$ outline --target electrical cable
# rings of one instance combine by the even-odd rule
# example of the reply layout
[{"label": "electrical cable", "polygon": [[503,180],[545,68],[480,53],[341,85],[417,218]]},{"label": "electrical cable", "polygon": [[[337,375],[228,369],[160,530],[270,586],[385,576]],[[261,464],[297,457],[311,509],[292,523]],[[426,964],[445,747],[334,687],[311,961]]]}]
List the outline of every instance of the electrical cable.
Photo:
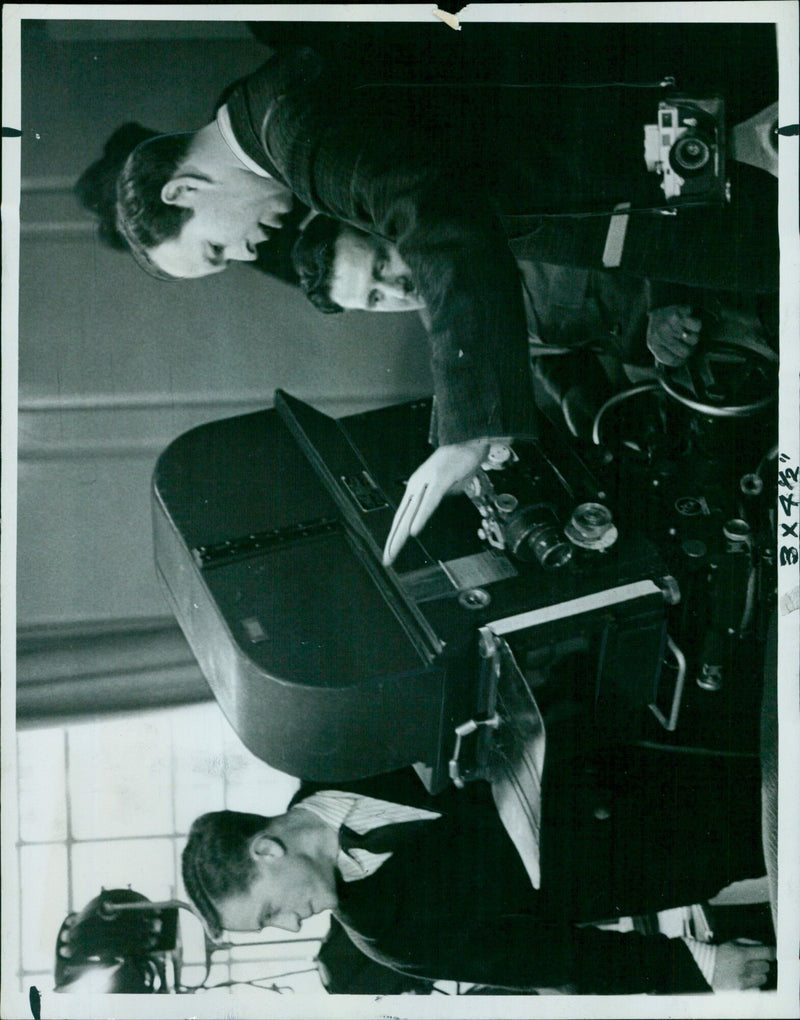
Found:
[{"label": "electrical cable", "polygon": [[662,388],[657,381],[639,384],[614,395],[606,400],[595,416],[592,428],[592,442],[597,446],[601,445],[600,438],[600,424],[603,417],[609,410],[628,399],[643,393],[654,391]]}]

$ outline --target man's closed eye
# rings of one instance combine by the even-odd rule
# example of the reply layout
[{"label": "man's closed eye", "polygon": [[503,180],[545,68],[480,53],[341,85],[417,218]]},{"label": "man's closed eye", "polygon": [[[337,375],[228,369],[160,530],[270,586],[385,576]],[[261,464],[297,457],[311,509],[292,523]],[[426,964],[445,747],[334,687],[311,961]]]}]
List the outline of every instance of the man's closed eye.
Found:
[{"label": "man's closed eye", "polygon": [[209,243],[208,247],[209,261],[216,265],[220,265],[225,261],[224,254],[224,246],[217,244]]}]

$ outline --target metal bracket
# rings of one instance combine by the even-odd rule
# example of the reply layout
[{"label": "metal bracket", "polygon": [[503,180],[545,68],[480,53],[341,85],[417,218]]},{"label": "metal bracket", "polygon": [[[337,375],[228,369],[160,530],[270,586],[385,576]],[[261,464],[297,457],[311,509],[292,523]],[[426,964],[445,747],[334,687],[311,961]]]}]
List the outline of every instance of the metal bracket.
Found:
[{"label": "metal bracket", "polygon": [[[503,642],[487,625],[479,629],[478,651],[483,663],[481,667],[486,693],[487,719],[470,719],[455,727],[455,742],[453,754],[448,767],[450,777],[456,787],[462,789],[470,777],[462,768],[459,759],[461,754],[463,739],[482,728],[497,730],[501,720],[495,708],[497,690],[501,669],[501,649]],[[479,778],[476,773],[470,778]]]},{"label": "metal bracket", "polygon": [[323,517],[282,527],[270,529],[245,535],[211,544],[197,546],[192,549],[192,555],[199,568],[206,568],[225,565],[252,556],[261,554],[270,549],[290,543],[341,530],[342,525],[339,519],[334,517]]},{"label": "metal bracket", "polygon": [[672,704],[669,717],[666,717],[655,703],[649,705],[650,709],[667,732],[673,732],[677,727],[678,720],[686,674],[686,660],[684,655],[669,635],[667,635],[667,647],[672,653],[676,661],[678,669],[675,685]]},{"label": "metal bracket", "polygon": [[452,758],[449,762],[449,775],[455,786],[460,789],[464,788],[467,781],[460,768],[459,759],[463,738],[475,732],[482,726],[496,730],[500,723],[500,716],[495,712],[492,716],[484,720],[468,720],[455,728],[456,739]]}]

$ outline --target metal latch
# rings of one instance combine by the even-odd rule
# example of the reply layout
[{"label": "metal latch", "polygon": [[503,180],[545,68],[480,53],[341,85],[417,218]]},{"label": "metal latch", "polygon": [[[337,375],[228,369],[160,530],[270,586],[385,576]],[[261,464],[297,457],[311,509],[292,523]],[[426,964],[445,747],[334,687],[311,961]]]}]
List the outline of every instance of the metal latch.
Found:
[{"label": "metal latch", "polygon": [[457,788],[462,789],[468,780],[480,778],[481,770],[464,770],[459,760],[464,738],[483,728],[487,730],[498,730],[501,720],[495,709],[497,691],[501,670],[501,654],[502,641],[487,625],[479,629],[478,651],[483,661],[481,667],[481,685],[485,693],[485,702],[487,706],[487,717],[467,720],[455,728],[455,742],[453,755],[449,763],[449,776]]},{"label": "metal latch", "polygon": [[501,721],[499,715],[495,712],[492,716],[484,720],[478,720],[472,719],[459,725],[455,729],[456,738],[453,755],[449,763],[449,775],[455,786],[460,789],[464,787],[467,780],[460,767],[459,760],[463,738],[475,732],[482,726],[492,729],[497,729]]},{"label": "metal latch", "polygon": [[669,635],[667,635],[667,647],[675,659],[677,670],[671,707],[669,716],[665,715],[654,701],[649,707],[664,729],[671,733],[677,729],[678,720],[684,688],[687,666],[685,657],[680,649]]}]

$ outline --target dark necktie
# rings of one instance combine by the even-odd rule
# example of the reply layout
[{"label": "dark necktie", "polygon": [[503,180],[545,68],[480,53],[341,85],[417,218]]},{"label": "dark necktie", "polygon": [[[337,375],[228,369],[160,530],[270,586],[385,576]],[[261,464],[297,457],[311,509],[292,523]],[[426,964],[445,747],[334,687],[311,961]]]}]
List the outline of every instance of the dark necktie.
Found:
[{"label": "dark necktie", "polygon": [[340,826],[339,835],[340,848],[347,853],[353,849],[363,849],[376,854],[391,852],[404,842],[412,838],[420,831],[423,826],[430,826],[431,820],[417,820],[387,824],[377,827],[364,834],[357,833],[345,825]]}]

